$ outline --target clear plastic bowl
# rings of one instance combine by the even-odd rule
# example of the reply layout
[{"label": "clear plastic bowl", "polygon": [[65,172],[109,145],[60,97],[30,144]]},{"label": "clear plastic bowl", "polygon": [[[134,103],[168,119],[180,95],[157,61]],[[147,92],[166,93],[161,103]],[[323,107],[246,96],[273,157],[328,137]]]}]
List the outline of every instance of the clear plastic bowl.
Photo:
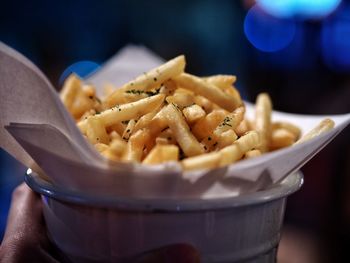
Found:
[{"label": "clear plastic bowl", "polygon": [[151,250],[173,244],[189,244],[197,249],[203,262],[275,262],[278,243],[279,243],[287,196],[298,190],[303,185],[303,175],[299,172],[291,174],[283,181],[266,190],[256,192],[235,197],[204,200],[200,199],[152,199],[128,198],[106,195],[92,195],[77,191],[68,190],[52,185],[34,173],[29,170],[25,176],[26,183],[36,192],[42,195],[44,215],[49,237],[59,250],[66,255],[70,262],[116,262],[127,259]]}]

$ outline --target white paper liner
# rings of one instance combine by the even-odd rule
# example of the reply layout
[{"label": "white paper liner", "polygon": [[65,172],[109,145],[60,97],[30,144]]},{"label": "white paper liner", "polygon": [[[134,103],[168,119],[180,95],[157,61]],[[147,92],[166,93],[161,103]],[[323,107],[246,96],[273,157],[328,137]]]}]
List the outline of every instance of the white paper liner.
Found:
[{"label": "white paper liner", "polygon": [[[0,95],[1,99],[0,114],[0,143],[3,148],[28,167],[33,167],[33,159],[54,183],[70,189],[77,189],[93,193],[103,193],[108,195],[133,196],[148,198],[208,198],[229,197],[266,188],[281,180],[307,162],[350,123],[350,114],[330,116],[336,124],[334,129],[305,143],[266,154],[260,157],[246,160],[218,169],[183,173],[178,163],[168,163],[163,165],[149,166],[138,164],[116,163],[107,161],[84,139],[50,83],[40,71],[32,63],[12,49],[0,43]],[[143,47],[127,46],[85,81],[95,85],[99,94],[104,83],[120,85],[164,62],[159,57]],[[284,120],[297,124],[305,132],[317,125],[325,116],[312,116],[291,114],[273,111],[273,120]],[[247,115],[252,116],[253,106],[247,102]]]}]

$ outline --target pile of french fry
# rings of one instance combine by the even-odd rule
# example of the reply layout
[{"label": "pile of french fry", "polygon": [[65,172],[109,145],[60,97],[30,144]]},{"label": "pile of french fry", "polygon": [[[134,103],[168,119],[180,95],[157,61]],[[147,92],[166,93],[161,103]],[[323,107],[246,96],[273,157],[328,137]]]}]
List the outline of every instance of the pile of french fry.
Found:
[{"label": "pile of french fry", "polygon": [[229,165],[241,159],[255,157],[267,152],[293,145],[311,138],[324,131],[331,129],[334,125],[333,121],[326,119],[318,126],[298,141],[301,132],[297,126],[287,122],[271,122],[272,105],[270,97],[265,93],[259,94],[256,101],[256,112],[254,120],[248,120],[245,116],[245,106],[234,84],[237,78],[232,75],[217,75],[206,77],[199,77],[185,73],[185,57],[181,55],[123,85],[117,89],[111,88],[110,84],[106,85],[106,96],[101,100],[97,97],[93,86],[86,84],[73,74],[67,78],[60,95],[64,104],[76,121],[79,128],[88,141],[104,156],[114,161],[139,162],[145,164],[158,164],[171,161],[180,161],[184,170],[209,169]]}]

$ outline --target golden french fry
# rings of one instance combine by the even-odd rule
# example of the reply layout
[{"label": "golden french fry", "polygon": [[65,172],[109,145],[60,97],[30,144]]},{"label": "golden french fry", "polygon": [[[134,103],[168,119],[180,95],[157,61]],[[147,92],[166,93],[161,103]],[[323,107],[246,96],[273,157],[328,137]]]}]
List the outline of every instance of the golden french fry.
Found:
[{"label": "golden french fry", "polygon": [[94,146],[97,151],[101,153],[102,152],[108,149],[110,147],[106,144],[102,143],[98,143],[94,144]]},{"label": "golden french fry", "polygon": [[168,103],[173,103],[175,104],[182,109],[191,105],[194,103],[194,96],[190,94],[186,93],[179,92],[175,92],[174,95],[170,96],[167,97],[166,100]]},{"label": "golden french fry", "polygon": [[101,143],[108,144],[109,142],[109,137],[105,129],[105,128],[100,119],[99,119],[94,116],[91,117],[86,120],[86,134],[88,139],[92,144]]},{"label": "golden french fry", "polygon": [[207,113],[209,113],[213,111],[215,107],[215,104],[209,100],[202,96],[198,96],[200,95],[194,97],[194,103],[202,107],[203,110]]},{"label": "golden french fry", "polygon": [[210,136],[213,132],[214,129],[220,124],[227,114],[227,111],[220,109],[216,110],[214,110],[203,118],[198,121],[194,124],[192,128],[192,133],[199,139],[197,140],[202,140],[206,137]]},{"label": "golden french fry", "polygon": [[170,104],[165,107],[165,117],[167,121],[168,126],[172,131],[176,139],[176,140],[186,156],[192,156],[200,154],[204,152],[203,148],[197,140],[195,136],[191,133],[189,127],[186,122],[181,112],[175,104]]},{"label": "golden french fry", "polygon": [[133,119],[131,119],[128,123],[122,135],[122,139],[124,140],[128,140],[130,136],[133,132],[134,126],[135,128],[136,121]]},{"label": "golden french fry", "polygon": [[157,144],[176,144],[176,140],[174,135],[171,129],[169,128],[167,128],[159,134],[159,135],[155,140]]},{"label": "golden french fry", "polygon": [[248,120],[244,119],[240,122],[240,123],[234,130],[238,136],[242,136],[243,135],[250,130],[251,130],[250,124]]},{"label": "golden french fry", "polygon": [[262,154],[260,150],[255,149],[253,150],[247,151],[244,156],[245,159],[247,159],[260,156]]},{"label": "golden french fry", "polygon": [[240,107],[236,109],[231,113],[227,114],[223,120],[215,129],[213,133],[217,136],[219,136],[224,132],[230,130],[234,130],[244,118],[245,109],[244,107]]},{"label": "golden french fry", "polygon": [[257,98],[256,103],[255,124],[255,129],[259,132],[261,141],[261,143],[258,148],[261,152],[265,152],[268,151],[268,146],[270,141],[271,131],[271,119],[272,105],[271,100],[268,94],[266,93],[260,93]]},{"label": "golden french fry", "polygon": [[234,130],[227,130],[219,135],[217,139],[217,149],[221,149],[232,144],[236,141],[238,137]]},{"label": "golden french fry", "polygon": [[159,164],[165,162],[174,161],[178,161],[179,155],[179,148],[175,145],[161,145],[157,144],[150,152],[143,161],[142,163],[145,164]]},{"label": "golden french fry", "polygon": [[214,85],[223,90],[225,90],[233,85],[236,81],[236,76],[232,75],[213,75],[215,76],[204,77],[203,79],[208,82]]},{"label": "golden french fry", "polygon": [[256,147],[259,143],[259,134],[255,131],[250,131],[245,135],[241,137],[237,140],[231,145],[224,148],[217,152],[211,152],[196,156],[183,159],[181,163],[184,169],[184,170],[205,169],[209,169],[223,166],[231,164],[240,159],[241,159],[246,152]]},{"label": "golden french fry", "polygon": [[272,131],[269,148],[272,150],[274,150],[286,147],[292,145],[295,141],[295,136],[293,133],[286,129],[283,128],[273,129]]},{"label": "golden french fry", "polygon": [[122,160],[126,161],[137,162],[141,162],[142,156],[143,156],[143,152],[146,142],[149,140],[150,136],[148,131],[146,130],[139,130],[131,136],[127,143],[125,151],[123,157],[122,155]]},{"label": "golden french fry", "polygon": [[184,108],[182,111],[185,117],[187,122],[190,124],[194,123],[199,120],[203,118],[206,114],[204,110],[198,105],[196,104],[194,104]]},{"label": "golden french fry", "polygon": [[116,90],[111,94],[107,97],[104,103],[107,107],[112,107],[116,105],[119,97],[126,91],[147,91],[161,86],[165,82],[174,77],[182,73],[184,70],[186,62],[185,61],[185,56],[181,55],[150,71],[141,75],[134,80],[130,81],[120,88]]},{"label": "golden french fry", "polygon": [[91,117],[78,123],[78,126],[83,133],[87,132],[86,131],[86,124],[89,118],[95,117],[99,119],[104,127],[108,127],[122,121],[133,119],[137,119],[141,116],[147,113],[154,111],[160,107],[164,100],[165,95],[161,94],[158,94],[138,101],[126,104],[120,105],[104,111],[97,115]]},{"label": "golden french fry", "polygon": [[183,169],[189,171],[189,170],[204,169],[210,169],[214,168],[219,167],[221,159],[221,153],[219,152],[209,152],[211,153],[207,153],[192,157],[184,158],[181,162]]},{"label": "golden french fry", "polygon": [[319,124],[307,133],[300,138],[295,144],[299,144],[314,138],[320,135],[325,132],[329,131],[330,130],[334,127],[335,124],[334,121],[328,118],[322,120]]},{"label": "golden french fry", "polygon": [[223,166],[231,164],[242,158],[243,156],[246,152],[251,150],[259,145],[260,141],[259,134],[255,131],[249,131],[249,132],[241,137],[237,140],[231,145],[224,148],[220,150],[222,157],[220,162],[220,166]]},{"label": "golden french fry", "polygon": [[157,113],[157,111],[153,111],[146,114],[141,117],[140,118],[137,122],[134,127],[134,132],[136,132],[136,131],[146,127],[150,124],[152,120]]},{"label": "golden french fry", "polygon": [[241,102],[236,100],[237,99],[218,88],[214,85],[200,78],[186,73],[183,73],[172,79],[183,88],[188,89],[208,99],[223,108],[229,111],[232,111],[241,105]]},{"label": "golden french fry", "polygon": [[288,122],[282,121],[277,121],[272,123],[272,130],[278,129],[281,128],[285,129],[294,134],[295,140],[297,140],[300,136],[301,132],[300,128],[293,124]]},{"label": "golden french fry", "polygon": [[81,90],[81,85],[82,85],[81,81],[77,75],[73,74],[71,74],[65,81],[62,89],[60,93],[60,97],[63,103],[69,112],[71,112],[72,107],[76,96]]}]

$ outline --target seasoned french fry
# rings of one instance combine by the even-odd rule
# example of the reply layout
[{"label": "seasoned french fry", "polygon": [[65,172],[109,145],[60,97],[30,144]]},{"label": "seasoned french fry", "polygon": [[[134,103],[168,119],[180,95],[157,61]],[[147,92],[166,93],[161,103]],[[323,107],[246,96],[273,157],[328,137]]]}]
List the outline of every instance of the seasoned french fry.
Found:
[{"label": "seasoned french fry", "polygon": [[330,130],[334,127],[335,124],[334,121],[328,118],[322,120],[318,125],[303,136],[294,144],[299,144],[314,138],[315,137],[321,135],[321,134]]},{"label": "seasoned french fry", "polygon": [[202,96],[219,105],[223,108],[229,111],[232,111],[241,105],[241,102],[237,101],[235,98],[218,88],[214,85],[200,78],[186,73],[183,73],[172,79],[183,88],[191,90],[197,94]]},{"label": "seasoned french fry", "polygon": [[219,135],[217,139],[217,148],[220,149],[221,149],[232,144],[236,141],[238,137],[234,130],[227,130]]},{"label": "seasoned french fry", "polygon": [[93,116],[89,118],[88,118],[86,123],[86,134],[88,139],[92,144],[101,143],[108,144],[109,142],[109,137],[104,127],[101,122],[102,121],[94,116]]},{"label": "seasoned french fry", "polygon": [[261,152],[265,152],[268,151],[268,146],[270,142],[271,130],[271,120],[272,104],[269,95],[266,93],[262,93],[258,95],[256,102],[255,126],[255,129],[259,132],[261,140],[260,139],[261,143],[258,148]]},{"label": "seasoned french fry", "polygon": [[274,150],[286,147],[292,145],[295,141],[295,136],[293,133],[286,129],[283,128],[273,129],[271,136],[270,144],[269,146],[270,150]]},{"label": "seasoned french fry", "polygon": [[204,149],[190,131],[189,127],[186,122],[180,110],[174,104],[170,104],[165,107],[165,112],[167,123],[175,136],[176,140],[186,156],[192,156],[200,154],[204,152]]},{"label": "seasoned french fry", "polygon": [[176,144],[176,140],[174,135],[171,129],[169,128],[167,128],[159,134],[159,135],[155,140],[157,144]]},{"label": "seasoned french fry", "polygon": [[141,162],[141,160],[146,142],[149,140],[150,136],[148,131],[144,130],[138,130],[136,133],[131,136],[127,143],[127,144],[122,160],[126,161],[137,162]]},{"label": "seasoned french fry", "polygon": [[124,140],[128,140],[130,136],[133,132],[134,126],[135,128],[136,121],[133,119],[131,119],[128,123],[123,133],[122,138]]},{"label": "seasoned french fry", "polygon": [[179,155],[179,149],[177,146],[173,145],[161,145],[157,144],[150,152],[147,156],[143,161],[142,163],[145,164],[157,164],[170,161],[178,161]]},{"label": "seasoned french fry", "polygon": [[142,116],[137,122],[134,127],[134,132],[136,132],[136,131],[146,127],[150,124],[152,120],[157,113],[157,111],[152,111]]},{"label": "seasoned french fry", "polygon": [[197,140],[202,140],[206,137],[211,135],[212,134],[214,129],[220,124],[227,114],[227,111],[223,110],[213,110],[213,111],[195,123],[192,128],[192,133],[199,139]]},{"label": "seasoned french fry", "polygon": [[248,151],[247,151],[244,156],[245,159],[247,159],[260,156],[262,154],[261,151],[260,151],[256,149]]},{"label": "seasoned french fry", "polygon": [[[158,94],[138,101],[114,107],[110,109],[104,111],[97,115],[93,116],[101,120],[102,126],[106,127],[110,126],[119,122],[132,119],[136,119],[145,114],[153,111],[160,107],[164,100],[165,95],[161,94]],[[78,126],[83,133],[87,132],[86,131],[86,125],[87,121],[91,117],[78,123]]]},{"label": "seasoned french fry", "polygon": [[255,147],[259,144],[259,135],[256,131],[251,131],[237,140],[231,145],[224,148],[217,152],[213,152],[207,153],[197,156],[186,158],[182,160],[182,165],[185,170],[204,169],[209,169],[223,166],[234,163],[236,161],[242,158],[245,153]]},{"label": "seasoned french fry", "polygon": [[251,131],[241,137],[237,140],[231,145],[224,148],[220,150],[222,157],[220,162],[220,166],[224,166],[230,164],[231,164],[242,158],[243,156],[246,152],[251,150],[259,145],[260,141],[259,134],[255,131]]},{"label": "seasoned french fry", "polygon": [[183,109],[183,111],[182,111],[185,117],[187,122],[190,124],[194,123],[199,120],[203,118],[206,114],[204,110],[199,106],[197,104],[193,104]]},{"label": "seasoned french fry", "polygon": [[217,136],[219,136],[224,132],[230,130],[234,130],[239,124],[243,119],[245,111],[244,107],[240,107],[236,109],[231,113],[225,116],[225,117],[221,123],[216,127],[213,133]]},{"label": "seasoned french fry", "polygon": [[299,139],[301,132],[300,128],[293,124],[288,122],[282,121],[272,122],[272,130],[278,129],[281,128],[285,129],[294,134],[295,140]]},{"label": "seasoned french fry", "polygon": [[147,91],[161,86],[161,84],[174,77],[182,73],[184,70],[186,62],[185,61],[185,56],[181,55],[154,69],[153,69],[146,73],[127,83],[122,87],[116,90],[110,95],[106,99],[104,104],[108,107],[112,107],[116,105],[119,97],[123,93],[127,91]]}]

